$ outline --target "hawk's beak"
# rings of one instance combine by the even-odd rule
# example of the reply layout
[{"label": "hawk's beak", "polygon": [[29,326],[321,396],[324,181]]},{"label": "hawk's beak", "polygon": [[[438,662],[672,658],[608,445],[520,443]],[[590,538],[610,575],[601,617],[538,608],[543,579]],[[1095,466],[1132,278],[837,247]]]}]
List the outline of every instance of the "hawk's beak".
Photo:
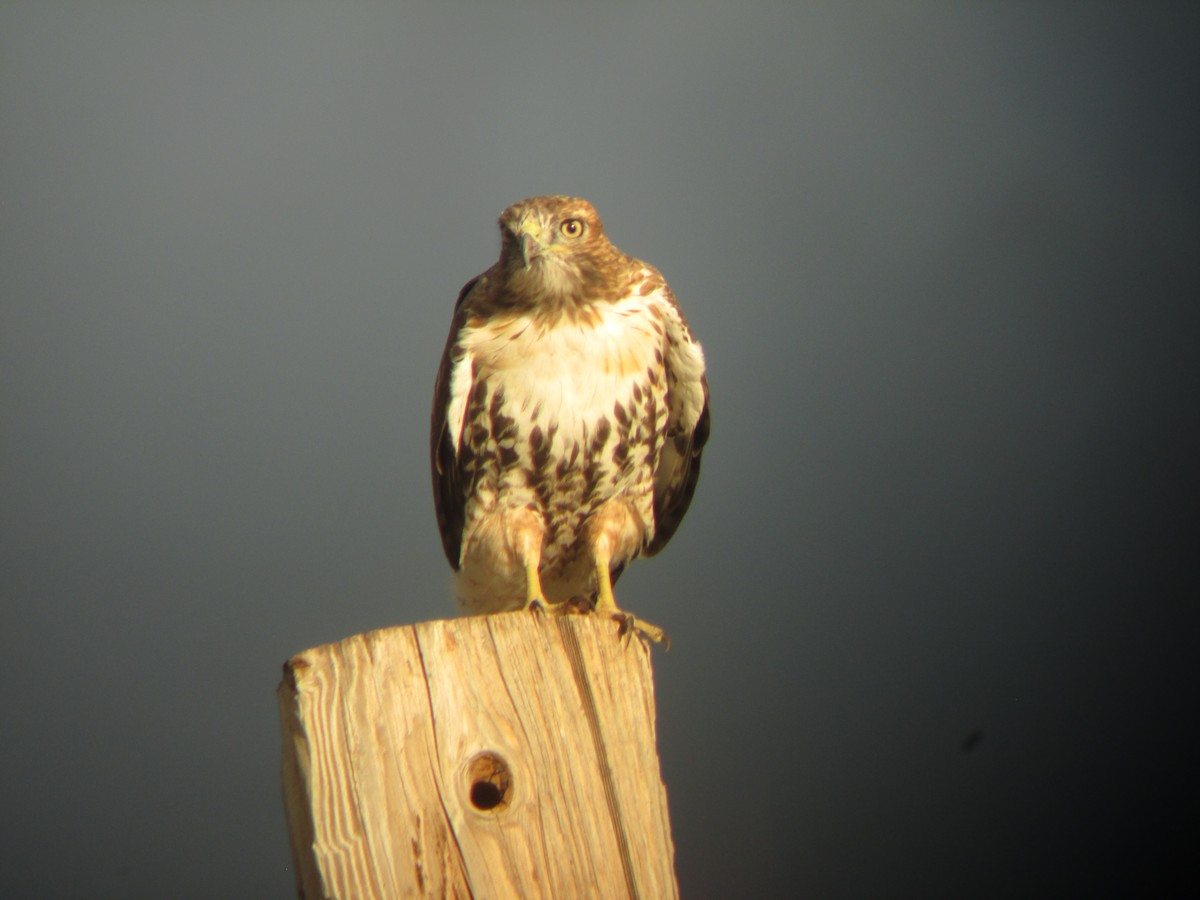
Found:
[{"label": "hawk's beak", "polygon": [[521,234],[519,238],[523,264],[525,269],[529,269],[532,261],[540,255],[541,248],[539,243],[536,238],[529,234]]},{"label": "hawk's beak", "polygon": [[542,232],[541,224],[534,217],[528,217],[521,222],[516,234],[520,246],[524,268],[529,269],[533,261],[542,254],[541,232]]}]

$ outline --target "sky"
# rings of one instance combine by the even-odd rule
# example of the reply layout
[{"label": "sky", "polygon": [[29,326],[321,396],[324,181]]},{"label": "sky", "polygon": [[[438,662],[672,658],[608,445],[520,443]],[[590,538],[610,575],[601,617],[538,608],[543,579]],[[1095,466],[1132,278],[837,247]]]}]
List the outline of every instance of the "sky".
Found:
[{"label": "sky", "polygon": [[279,786],[275,684],[291,654],[363,631],[456,615],[432,509],[426,442],[433,381],[458,289],[497,258],[499,212],[523,196],[566,192],[594,202],[614,243],[664,272],[707,353],[714,425],[695,501],[668,549],[622,576],[618,602],[671,632],[670,653],[654,652],[659,744],[683,896],[949,897],[1165,894],[1173,875],[1195,881],[1198,799],[1191,732],[1197,680],[1200,221],[1198,9],[1190,3],[369,3],[8,2],[0,4],[0,887],[3,897],[290,897],[294,888]]}]

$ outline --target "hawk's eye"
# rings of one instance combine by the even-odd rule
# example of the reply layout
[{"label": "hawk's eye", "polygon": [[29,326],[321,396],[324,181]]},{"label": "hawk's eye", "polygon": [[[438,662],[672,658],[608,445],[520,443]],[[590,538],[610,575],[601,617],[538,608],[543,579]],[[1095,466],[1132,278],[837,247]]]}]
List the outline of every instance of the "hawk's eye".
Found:
[{"label": "hawk's eye", "polygon": [[566,219],[560,226],[560,232],[565,236],[569,238],[578,238],[585,232],[584,223],[578,219]]}]

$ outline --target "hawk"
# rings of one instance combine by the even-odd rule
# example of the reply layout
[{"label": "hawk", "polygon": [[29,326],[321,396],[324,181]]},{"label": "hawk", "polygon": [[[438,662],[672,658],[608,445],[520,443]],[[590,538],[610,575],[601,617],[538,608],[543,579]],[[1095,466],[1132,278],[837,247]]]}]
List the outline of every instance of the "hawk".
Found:
[{"label": "hawk", "polygon": [[456,593],[466,610],[483,613],[539,606],[560,612],[565,601],[589,601],[597,614],[610,616],[660,642],[663,630],[619,610],[611,588],[630,559],[659,552],[673,536],[692,500],[711,423],[703,353],[660,272],[620,251],[608,240],[597,212],[587,200],[562,195],[529,198],[510,206],[499,219],[502,242],[500,260],[460,291],[435,386],[431,433],[431,464],[437,519],[446,556],[456,573]]}]

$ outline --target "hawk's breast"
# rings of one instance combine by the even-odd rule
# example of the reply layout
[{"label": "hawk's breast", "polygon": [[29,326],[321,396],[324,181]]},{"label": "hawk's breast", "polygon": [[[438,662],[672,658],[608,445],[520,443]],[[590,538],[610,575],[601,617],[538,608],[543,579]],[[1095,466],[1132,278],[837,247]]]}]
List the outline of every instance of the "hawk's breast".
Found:
[{"label": "hawk's breast", "polygon": [[466,531],[471,531],[472,520],[501,504],[539,508],[548,524],[543,556],[548,566],[569,554],[583,519],[603,501],[619,494],[629,497],[652,535],[653,525],[652,500],[653,478],[668,417],[661,318],[642,296],[547,317],[533,313],[468,323],[462,346],[473,363],[473,385],[463,411],[461,449],[472,489],[467,492]]}]

